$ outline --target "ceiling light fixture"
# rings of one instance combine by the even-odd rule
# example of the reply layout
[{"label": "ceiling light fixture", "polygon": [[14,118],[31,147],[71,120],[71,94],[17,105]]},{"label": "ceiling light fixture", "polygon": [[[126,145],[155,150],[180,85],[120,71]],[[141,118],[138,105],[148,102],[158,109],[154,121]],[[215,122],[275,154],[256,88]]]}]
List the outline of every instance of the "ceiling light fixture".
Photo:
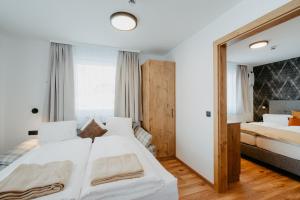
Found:
[{"label": "ceiling light fixture", "polygon": [[127,12],[117,12],[113,14],[112,14],[110,18],[112,26],[118,30],[123,31],[127,31],[134,30],[137,26],[137,18],[133,15]]},{"label": "ceiling light fixture", "polygon": [[266,40],[262,40],[264,41],[258,41],[250,44],[249,47],[249,48],[254,49],[262,48],[263,47],[267,46],[269,42]]},{"label": "ceiling light fixture", "polygon": [[129,0],[128,3],[131,4],[135,4],[136,3],[135,0]]}]

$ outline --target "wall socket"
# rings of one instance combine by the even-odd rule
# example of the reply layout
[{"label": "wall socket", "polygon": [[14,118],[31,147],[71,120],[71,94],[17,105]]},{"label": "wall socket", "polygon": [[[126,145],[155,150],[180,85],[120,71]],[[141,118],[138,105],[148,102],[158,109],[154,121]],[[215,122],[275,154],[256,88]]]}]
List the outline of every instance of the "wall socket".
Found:
[{"label": "wall socket", "polygon": [[206,117],[211,117],[211,111],[206,111]]},{"label": "wall socket", "polygon": [[38,130],[30,130],[29,132],[28,130],[28,135],[38,135]]}]

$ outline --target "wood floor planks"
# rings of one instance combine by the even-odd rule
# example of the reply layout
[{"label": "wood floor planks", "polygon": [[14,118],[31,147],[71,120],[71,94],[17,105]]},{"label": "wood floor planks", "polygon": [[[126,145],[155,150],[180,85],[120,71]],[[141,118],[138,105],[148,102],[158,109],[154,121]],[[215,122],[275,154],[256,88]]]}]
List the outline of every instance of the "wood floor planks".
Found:
[{"label": "wood floor planks", "polygon": [[230,191],[224,194],[219,194],[215,192],[211,186],[195,173],[176,159],[167,160],[161,161],[162,165],[178,179],[179,196],[181,200],[253,200],[300,200],[300,182],[297,180],[278,173],[269,169],[244,159],[241,160],[241,173],[240,182],[232,185],[230,185]]}]

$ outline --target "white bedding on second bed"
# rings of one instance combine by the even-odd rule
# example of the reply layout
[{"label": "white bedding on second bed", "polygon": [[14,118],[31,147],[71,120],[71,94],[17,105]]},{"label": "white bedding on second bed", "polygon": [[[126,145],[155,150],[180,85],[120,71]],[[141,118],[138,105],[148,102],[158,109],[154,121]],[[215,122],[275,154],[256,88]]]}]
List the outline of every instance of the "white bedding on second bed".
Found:
[{"label": "white bedding on second bed", "polygon": [[[245,133],[241,132],[241,142],[251,145],[256,146],[263,149],[294,159],[300,160],[300,145],[287,143],[287,142],[280,141],[273,139],[261,136],[255,136]],[[283,130],[292,131],[295,133],[300,134],[300,126],[288,126],[283,124],[285,123],[276,123],[272,121],[269,121],[265,122],[252,122],[253,124],[262,126],[267,127],[269,127]],[[288,117],[284,115],[283,116],[279,116],[284,119]],[[276,115],[271,115],[276,117],[278,116]]]},{"label": "white bedding on second bed", "polygon": [[[154,157],[143,150],[146,148],[139,145],[135,139],[116,135],[106,137],[96,138],[95,142],[93,143],[87,167],[87,170],[82,188],[81,199],[95,199],[116,200],[123,199],[121,200],[138,199],[178,199],[176,179],[162,168],[161,166],[154,162]],[[95,186],[91,186],[90,182],[91,172],[93,161],[99,158],[125,154],[128,153],[135,153],[140,161],[144,169],[144,177],[102,184]]]}]

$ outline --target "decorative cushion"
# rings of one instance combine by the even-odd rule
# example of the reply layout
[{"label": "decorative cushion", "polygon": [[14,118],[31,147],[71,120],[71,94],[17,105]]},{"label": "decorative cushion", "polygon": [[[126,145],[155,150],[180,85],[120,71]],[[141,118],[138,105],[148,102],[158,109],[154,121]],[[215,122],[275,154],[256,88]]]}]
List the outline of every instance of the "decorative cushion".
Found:
[{"label": "decorative cushion", "polygon": [[79,130],[82,131],[93,121],[93,118],[91,118],[87,121],[86,122]]},{"label": "decorative cushion", "polygon": [[150,134],[141,127],[138,127],[136,130],[135,135],[136,137],[146,148],[150,146],[152,141],[152,135]]},{"label": "decorative cushion", "polygon": [[86,123],[78,130],[83,131],[94,119],[95,121],[98,125],[104,129],[106,129],[106,128],[105,124],[100,121],[96,120],[98,119],[91,118],[87,120]]},{"label": "decorative cushion", "polygon": [[151,153],[152,153],[155,158],[156,156],[156,146],[155,145],[151,145],[147,148],[150,152]]},{"label": "decorative cushion", "polygon": [[292,111],[292,116],[295,118],[300,119],[300,111]]},{"label": "decorative cushion", "polygon": [[108,131],[105,129],[101,128],[95,120],[92,120],[84,129],[80,134],[79,136],[83,138],[88,138],[88,137],[92,139],[93,142],[95,138],[95,137],[99,137],[105,134]]},{"label": "decorative cushion", "polygon": [[290,119],[289,117],[289,121],[288,126],[300,126],[300,118],[291,117]]}]

